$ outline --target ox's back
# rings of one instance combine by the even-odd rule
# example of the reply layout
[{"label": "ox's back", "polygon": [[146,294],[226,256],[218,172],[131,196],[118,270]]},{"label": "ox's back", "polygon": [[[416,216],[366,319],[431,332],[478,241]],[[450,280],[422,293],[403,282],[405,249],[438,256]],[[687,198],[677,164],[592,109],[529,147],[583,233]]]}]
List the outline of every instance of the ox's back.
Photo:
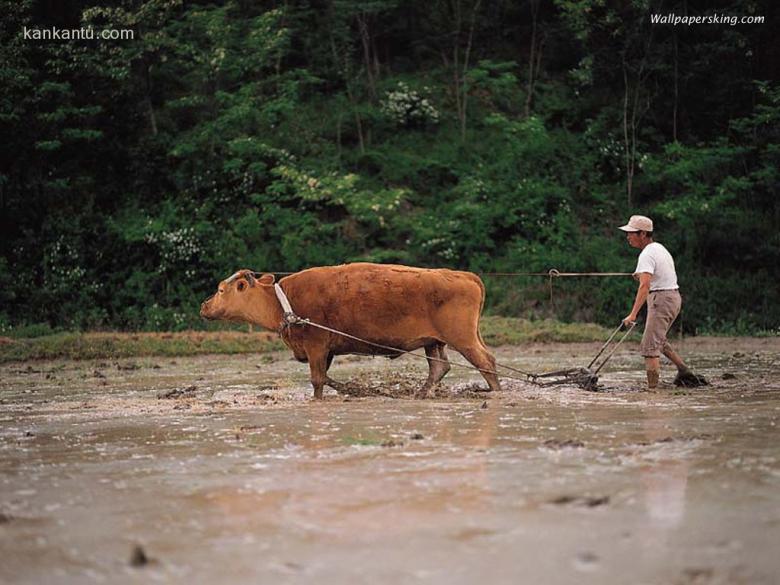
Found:
[{"label": "ox's back", "polygon": [[[452,343],[461,336],[459,330],[464,329],[473,333],[478,324],[484,298],[484,287],[480,279],[472,273],[442,269],[425,269],[394,265],[357,263],[337,266],[312,268],[284,278],[280,282],[295,312],[300,316],[359,337],[401,348],[420,347],[424,339],[438,339]],[[340,343],[347,349],[348,342],[344,340]]]}]

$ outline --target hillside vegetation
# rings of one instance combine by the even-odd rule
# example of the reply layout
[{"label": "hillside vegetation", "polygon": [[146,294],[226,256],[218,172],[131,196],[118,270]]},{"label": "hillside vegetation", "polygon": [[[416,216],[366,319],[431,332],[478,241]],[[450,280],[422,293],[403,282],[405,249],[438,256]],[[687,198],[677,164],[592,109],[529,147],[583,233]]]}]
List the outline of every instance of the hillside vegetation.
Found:
[{"label": "hillside vegetation", "polygon": [[[780,202],[780,89],[778,85],[777,2],[761,1],[709,2],[706,10],[690,2],[455,0],[286,0],[282,2],[139,0],[37,2],[3,0],[0,33],[2,63],[0,89],[0,330],[40,324],[57,329],[183,330],[201,326],[197,307],[221,279],[243,266],[259,271],[284,271],[351,261],[393,262],[489,272],[566,271],[632,271],[636,254],[616,229],[634,212],[655,218],[657,238],[675,254],[685,302],[683,326],[689,332],[777,330],[780,325]],[[558,279],[551,296],[546,278],[487,276],[487,312],[497,316],[587,321],[612,327],[629,311],[635,284],[628,277]],[[26,41],[24,26],[132,29],[133,40]],[[652,14],[765,16],[764,24],[719,23],[681,26],[650,23]]]}]

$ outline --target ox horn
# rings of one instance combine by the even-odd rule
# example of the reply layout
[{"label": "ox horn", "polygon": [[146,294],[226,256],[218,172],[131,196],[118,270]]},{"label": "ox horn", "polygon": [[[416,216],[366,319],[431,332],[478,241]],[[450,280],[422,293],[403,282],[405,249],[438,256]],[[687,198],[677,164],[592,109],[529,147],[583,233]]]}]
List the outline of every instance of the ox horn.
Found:
[{"label": "ox horn", "polygon": [[225,280],[225,284],[230,284],[236,280],[242,277],[246,279],[250,286],[254,286],[256,282],[256,278],[260,273],[252,272],[254,271],[244,269],[239,271],[235,273]]}]

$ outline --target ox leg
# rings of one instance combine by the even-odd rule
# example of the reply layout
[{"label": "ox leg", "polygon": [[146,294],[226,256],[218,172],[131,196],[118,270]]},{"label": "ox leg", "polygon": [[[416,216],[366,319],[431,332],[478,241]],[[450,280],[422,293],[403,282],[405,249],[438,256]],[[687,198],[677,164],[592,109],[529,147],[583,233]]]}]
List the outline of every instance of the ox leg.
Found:
[{"label": "ox leg", "polygon": [[461,348],[457,347],[457,351],[463,355],[470,363],[481,370],[480,372],[487,382],[489,387],[489,391],[500,391],[500,386],[499,379],[496,373],[495,358],[482,344],[473,346]]},{"label": "ox leg", "polygon": [[[346,386],[346,385],[333,379],[329,376],[326,375],[325,384],[333,388],[339,392],[343,392]],[[330,367],[332,363],[335,356],[333,353],[329,353],[327,357],[326,364],[326,372]]]},{"label": "ox leg", "polygon": [[323,399],[323,389],[327,379],[328,354],[320,350],[314,349],[307,349],[307,356],[310,369],[310,378],[314,391],[314,399]]},{"label": "ox leg", "polygon": [[328,376],[326,376],[325,384],[333,388],[339,392],[345,393],[344,392],[346,385],[343,383],[335,380]]},{"label": "ox leg", "polygon": [[437,343],[425,347],[425,351],[428,358],[429,371],[429,375],[419,394],[424,397],[428,398],[433,397],[433,387],[441,381],[451,368],[445,352],[445,344],[441,343]]}]

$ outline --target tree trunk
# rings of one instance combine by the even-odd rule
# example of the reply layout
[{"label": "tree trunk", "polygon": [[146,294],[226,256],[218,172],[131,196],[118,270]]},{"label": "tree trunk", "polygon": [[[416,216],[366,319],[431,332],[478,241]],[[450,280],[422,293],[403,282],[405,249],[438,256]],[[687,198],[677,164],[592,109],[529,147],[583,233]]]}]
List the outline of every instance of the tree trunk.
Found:
[{"label": "tree trunk", "polygon": [[674,90],[673,113],[673,142],[678,142],[678,94],[679,96],[678,87],[678,62],[678,38],[675,30],[673,38],[674,54]]},{"label": "tree trunk", "polygon": [[365,155],[365,143],[362,124],[362,120],[358,111],[356,99],[352,91],[351,82],[349,75],[349,55],[345,52],[342,64],[333,34],[330,35],[331,49],[335,64],[340,70],[345,83],[345,87],[349,102],[352,107],[358,135],[360,153]]},{"label": "tree trunk", "polygon": [[473,40],[473,36],[475,28],[476,16],[482,0],[477,0],[473,8],[467,44],[464,58],[463,71],[461,77],[463,97],[462,96],[461,127],[461,141],[465,143],[467,113],[468,91],[467,75],[468,71]]},{"label": "tree trunk", "polygon": [[530,5],[532,17],[532,23],[531,40],[529,53],[528,70],[527,92],[525,104],[525,117],[529,118],[532,105],[535,81],[537,36],[537,23],[539,4],[539,0],[531,0]]},{"label": "tree trunk", "polygon": [[366,73],[369,91],[372,100],[375,102],[377,98],[375,74],[372,59],[372,45],[369,27],[365,14],[358,14],[356,17],[360,34],[363,50],[364,68]]},{"label": "tree trunk", "polygon": [[365,142],[361,117],[357,107],[357,103],[351,88],[349,81],[346,84],[346,89],[349,100],[353,108],[353,112],[359,141],[359,147],[361,155],[365,153]]},{"label": "tree trunk", "polygon": [[462,21],[460,0],[455,0],[455,30],[453,46],[453,80],[456,105],[456,112],[461,129],[465,123],[464,119],[465,115],[462,102],[462,92],[461,88],[462,82],[460,78],[460,61],[459,56],[461,28]]},{"label": "tree trunk", "polygon": [[633,84],[633,90],[629,72],[629,66],[624,52],[622,59],[622,64],[624,83],[623,118],[623,125],[626,181],[627,203],[630,208],[634,203],[633,194],[633,185],[636,169],[636,159],[638,143],[638,131],[641,119],[649,107],[649,100],[644,110],[640,112],[640,98],[645,77],[645,66],[652,42],[652,32],[650,32]]},{"label": "tree trunk", "polygon": [[630,167],[630,158],[629,154],[630,150],[628,122],[629,94],[629,82],[626,62],[624,60],[623,65],[624,89],[623,112],[623,125],[624,147],[624,160],[626,175],[627,202],[630,209],[632,205],[632,184],[633,176],[629,169]]},{"label": "tree trunk", "polygon": [[133,75],[136,77],[143,88],[143,96],[141,100],[141,106],[147,121],[150,133],[155,137],[158,133],[158,129],[155,112],[152,101],[152,91],[151,72],[152,64],[150,55],[146,54],[133,66]]},{"label": "tree trunk", "polygon": [[340,111],[337,118],[337,127],[336,131],[337,143],[337,162],[340,163],[342,154],[342,142],[341,138],[342,130],[342,115]]},{"label": "tree trunk", "polygon": [[[470,61],[471,52],[473,45],[473,37],[476,25],[476,17],[482,0],[477,0],[473,8],[466,45],[461,64],[461,53],[460,40],[463,21],[460,2],[459,0],[455,2],[455,30],[453,36],[452,56],[453,86],[457,114],[460,130],[461,141],[465,141],[467,122],[468,88],[467,77]],[[445,67],[449,67],[449,61],[444,51],[442,51],[442,57]]]}]

